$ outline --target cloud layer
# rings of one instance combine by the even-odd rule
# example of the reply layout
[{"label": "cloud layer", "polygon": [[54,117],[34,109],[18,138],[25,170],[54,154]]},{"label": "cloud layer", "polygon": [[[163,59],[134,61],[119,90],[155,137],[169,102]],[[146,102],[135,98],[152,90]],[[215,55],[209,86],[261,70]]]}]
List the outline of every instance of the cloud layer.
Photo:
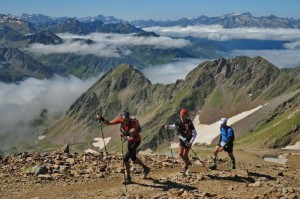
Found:
[{"label": "cloud layer", "polygon": [[48,80],[41,80],[30,78],[18,84],[10,84],[0,83],[0,136],[4,136],[7,143],[12,142],[16,143],[24,138],[32,137],[37,138],[41,132],[38,132],[29,125],[33,119],[38,117],[43,109],[47,109],[49,117],[64,113],[75,100],[95,82],[97,78],[90,79],[85,81],[79,79],[75,77],[64,78],[60,77],[55,77],[54,79]]},{"label": "cloud layer", "polygon": [[208,26],[193,26],[181,27],[177,26],[171,27],[151,27],[143,29],[147,31],[152,31],[162,35],[169,36],[181,37],[192,36],[198,38],[202,38],[219,41],[224,41],[236,39],[248,39],[265,40],[284,41],[288,41],[282,46],[287,49],[279,50],[276,49],[272,50],[235,50],[229,53],[224,53],[224,58],[234,58],[232,57],[243,55],[251,57],[257,56],[261,56],[271,62],[275,65],[280,68],[284,68],[295,67],[300,66],[300,29],[286,29],[280,28],[276,29],[266,28],[242,28],[226,29],[219,25],[212,25]]},{"label": "cloud layer", "polygon": [[254,27],[250,28],[236,28],[230,29],[224,28],[220,25],[210,25],[204,26],[189,26],[183,27],[179,26],[167,27],[152,27],[144,28],[145,31],[151,31],[161,35],[167,36],[182,37],[191,36],[199,38],[203,38],[220,41],[223,41],[235,39],[249,39],[266,40],[289,41],[297,40],[300,41],[300,29],[286,29],[280,28],[276,29],[266,28],[258,28]]},{"label": "cloud layer", "polygon": [[[156,37],[140,37],[132,35],[126,34],[111,34],[93,33],[85,36],[66,33],[62,34],[58,34],[58,36],[64,39],[64,43],[57,45],[45,45],[36,43],[29,46],[26,50],[36,54],[66,53],[73,53],[82,55],[89,54],[93,54],[100,57],[118,57],[121,55],[127,55],[131,52],[125,47],[132,46],[150,45],[156,48],[179,48],[184,47],[190,45],[190,41],[183,39],[173,39],[169,37],[164,36]],[[89,45],[82,41],[89,39],[95,42],[95,43]],[[83,39],[84,40],[79,41],[72,41],[76,38]]]},{"label": "cloud layer", "polygon": [[[25,50],[38,54],[65,53],[73,53],[82,55],[89,54],[93,54],[100,57],[119,57],[124,55],[128,55],[132,52],[126,47],[144,45],[150,45],[156,48],[179,48],[191,45],[189,41],[181,38],[175,39],[170,37],[182,37],[191,36],[199,38],[204,38],[219,41],[225,41],[235,39],[250,39],[265,40],[288,41],[283,46],[287,50],[234,50],[228,54],[224,54],[224,58],[231,58],[238,55],[255,56],[261,56],[273,63],[280,68],[293,67],[299,66],[300,60],[299,52],[300,46],[300,29],[286,29],[280,28],[276,29],[266,28],[242,28],[226,29],[219,25],[211,25],[207,26],[192,26],[182,27],[178,26],[170,27],[149,27],[144,29],[147,31],[152,31],[164,36],[156,37],[139,37],[129,34],[111,34],[93,33],[85,36],[66,33],[58,35],[66,41],[59,45],[52,45],[34,44]],[[83,41],[90,39],[96,43],[89,45]],[[82,41],[72,41],[76,38],[83,39]]]},{"label": "cloud layer", "polygon": [[155,83],[159,83],[166,84],[173,83],[177,80],[180,79],[184,79],[187,74],[193,69],[197,67],[201,62],[207,61],[207,59],[178,59],[171,63],[149,67],[142,70],[142,72],[153,84]]},{"label": "cloud layer", "polygon": [[237,56],[247,56],[252,57],[259,56],[263,57],[267,60],[274,64],[276,66],[280,68],[291,68],[300,66],[300,56],[299,58],[300,53],[300,49],[288,49],[286,50],[246,50],[232,51],[229,55],[229,57],[233,58]]}]

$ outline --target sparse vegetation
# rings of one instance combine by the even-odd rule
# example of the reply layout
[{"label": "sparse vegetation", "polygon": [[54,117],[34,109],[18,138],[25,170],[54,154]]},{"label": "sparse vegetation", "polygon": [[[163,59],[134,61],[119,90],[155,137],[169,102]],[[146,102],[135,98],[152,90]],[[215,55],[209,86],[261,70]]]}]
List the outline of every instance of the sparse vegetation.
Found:
[{"label": "sparse vegetation", "polygon": [[215,90],[210,97],[209,103],[208,106],[214,108],[222,108],[223,103],[223,99],[221,91],[217,88]]}]

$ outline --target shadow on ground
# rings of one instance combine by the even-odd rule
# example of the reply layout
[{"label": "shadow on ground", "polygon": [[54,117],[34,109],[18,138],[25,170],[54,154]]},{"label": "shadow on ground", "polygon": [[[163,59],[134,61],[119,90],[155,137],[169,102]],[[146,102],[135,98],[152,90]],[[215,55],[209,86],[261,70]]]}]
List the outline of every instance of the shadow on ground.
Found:
[{"label": "shadow on ground", "polygon": [[145,180],[151,180],[153,184],[146,184],[134,182],[132,182],[132,184],[136,184],[141,186],[154,188],[158,189],[162,189],[163,191],[167,191],[174,188],[179,189],[183,189],[189,191],[197,190],[198,188],[196,187],[182,184],[170,181],[170,180],[165,181],[161,181],[156,179],[154,179],[150,177]]}]

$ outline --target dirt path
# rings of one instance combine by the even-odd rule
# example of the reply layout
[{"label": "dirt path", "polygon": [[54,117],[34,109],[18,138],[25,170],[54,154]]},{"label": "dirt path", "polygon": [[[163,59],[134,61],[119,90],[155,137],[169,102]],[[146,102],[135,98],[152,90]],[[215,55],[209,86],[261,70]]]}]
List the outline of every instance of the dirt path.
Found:
[{"label": "dirt path", "polygon": [[[200,165],[198,160],[194,157],[192,160],[193,164],[189,171],[189,175],[185,176],[179,173],[181,165],[176,159],[171,159],[161,156],[156,156],[150,160],[146,157],[142,157],[152,169],[147,179],[142,179],[142,173],[132,174],[133,183],[129,185],[122,184],[123,178],[123,174],[116,170],[111,172],[111,176],[101,177],[94,177],[66,178],[62,180],[37,180],[20,176],[0,174],[1,179],[0,198],[17,198],[28,199],[33,198],[37,199],[76,198],[170,198],[232,198],[236,197],[241,198],[279,198],[284,196],[291,198],[295,196],[299,197],[300,187],[300,169],[272,163],[266,163],[256,154],[237,149],[235,152],[237,160],[239,160],[237,164],[238,170],[248,170],[249,177],[233,175],[228,168],[229,163],[225,153],[221,153],[218,170],[208,170],[204,167]],[[210,150],[199,150],[195,149],[197,155],[207,161],[206,157]],[[298,162],[300,156],[292,155],[291,161]],[[190,157],[194,155],[191,152]]]}]

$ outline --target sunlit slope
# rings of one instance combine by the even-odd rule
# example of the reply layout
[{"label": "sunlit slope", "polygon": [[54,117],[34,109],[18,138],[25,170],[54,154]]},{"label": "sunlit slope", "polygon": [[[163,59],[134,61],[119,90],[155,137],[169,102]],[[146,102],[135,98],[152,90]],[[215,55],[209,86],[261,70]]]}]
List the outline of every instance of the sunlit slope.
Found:
[{"label": "sunlit slope", "polygon": [[[142,132],[143,142],[141,146],[142,149],[150,148],[155,149],[165,145],[168,140],[167,132],[161,128],[166,123],[170,123],[175,122],[178,117],[178,111],[182,108],[186,108],[192,117],[200,113],[200,120],[204,123],[208,124],[217,120],[222,116],[230,117],[244,111],[249,110],[259,105],[263,105],[276,97],[294,90],[299,86],[299,80],[289,76],[272,64],[260,57],[251,58],[247,57],[235,57],[237,58],[227,60],[223,59],[202,63],[188,74],[184,80],[177,80],[175,83],[166,85],[158,84],[153,84],[139,71],[128,65],[121,65],[111,70],[103,76],[72,105],[64,117],[57,125],[53,125],[49,130],[48,136],[44,139],[44,144],[56,144],[61,145],[65,142],[69,142],[81,149],[92,147],[93,138],[101,136],[99,125],[94,119],[96,112],[100,113],[110,120],[116,117],[122,109],[127,109],[140,120],[143,130]],[[108,148],[116,150],[120,150],[120,146],[115,145],[119,143],[118,130],[118,126],[110,127],[102,126],[106,137],[112,137],[112,141],[108,144]],[[175,139],[176,135],[171,133],[171,139]],[[78,143],[82,143],[79,147]]]}]

